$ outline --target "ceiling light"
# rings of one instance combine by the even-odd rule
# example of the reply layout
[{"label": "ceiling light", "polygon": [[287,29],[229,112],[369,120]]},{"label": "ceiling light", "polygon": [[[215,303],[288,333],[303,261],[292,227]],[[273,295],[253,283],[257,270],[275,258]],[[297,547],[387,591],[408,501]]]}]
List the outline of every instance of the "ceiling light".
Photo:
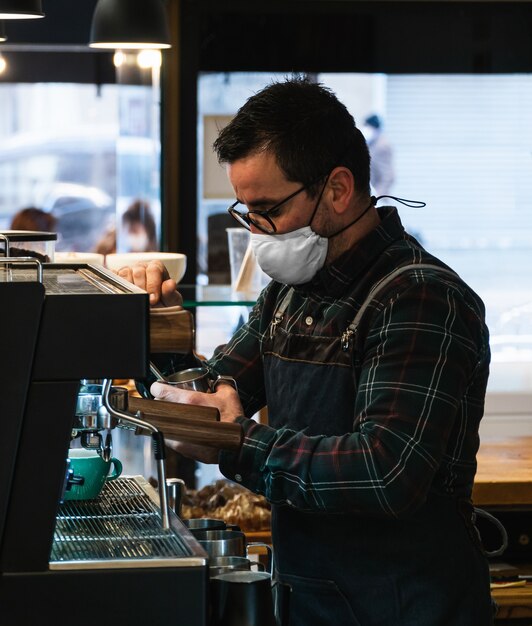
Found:
[{"label": "ceiling light", "polygon": [[0,19],[31,19],[44,17],[41,0],[0,0]]},{"label": "ceiling light", "polygon": [[121,50],[117,50],[114,54],[113,59],[114,66],[118,68],[122,66],[126,61],[126,56]]},{"label": "ceiling light", "polygon": [[170,38],[165,8],[161,0],[98,0],[93,16],[91,30],[89,46],[95,48],[128,49],[157,49],[170,48]]},{"label": "ceiling light", "polygon": [[140,51],[137,56],[137,64],[141,69],[145,69],[161,67],[162,63],[162,56],[160,50],[154,50],[146,49]]},{"label": "ceiling light", "polygon": [[5,25],[3,21],[0,21],[0,42],[4,42],[8,40],[7,39],[5,28]]},{"label": "ceiling light", "polygon": [[1,53],[0,55],[0,74],[2,74],[6,71],[7,65],[7,63],[3,55]]}]

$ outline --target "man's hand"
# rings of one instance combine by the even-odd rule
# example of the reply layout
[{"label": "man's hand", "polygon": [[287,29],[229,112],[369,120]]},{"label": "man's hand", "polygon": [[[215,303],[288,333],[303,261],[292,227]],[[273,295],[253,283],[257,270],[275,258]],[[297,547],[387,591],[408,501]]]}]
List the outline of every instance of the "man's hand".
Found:
[{"label": "man's hand", "polygon": [[[181,403],[217,407],[220,413],[220,420],[224,422],[233,422],[235,418],[243,415],[243,409],[236,391],[231,385],[222,383],[217,386],[215,393],[205,393],[181,389],[162,383],[156,382],[151,385],[150,391],[156,399]],[[218,449],[181,442],[168,441],[168,445],[185,456],[209,464],[218,463]]]},{"label": "man's hand", "polygon": [[151,261],[149,262],[139,262],[131,266],[127,266],[118,270],[117,274],[126,280],[136,285],[149,293],[150,305],[156,307],[182,306],[183,300],[181,295],[176,288],[176,282],[170,278],[165,266],[161,261]]}]

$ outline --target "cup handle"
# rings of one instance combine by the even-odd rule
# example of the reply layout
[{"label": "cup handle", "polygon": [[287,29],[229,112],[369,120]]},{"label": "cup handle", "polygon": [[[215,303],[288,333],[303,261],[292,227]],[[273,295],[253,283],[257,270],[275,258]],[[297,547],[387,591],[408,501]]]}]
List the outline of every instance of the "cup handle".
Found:
[{"label": "cup handle", "polygon": [[273,556],[273,552],[272,547],[268,544],[261,542],[251,542],[246,544],[246,553],[249,557],[248,550],[249,547],[264,547],[267,552],[267,567],[266,569],[268,573],[272,574]]},{"label": "cup handle", "polygon": [[111,481],[116,479],[121,475],[123,467],[121,461],[114,457],[112,457],[111,462],[113,466],[113,470],[111,474],[110,474],[106,477],[106,481]]},{"label": "cup handle", "polygon": [[238,394],[238,388],[235,379],[229,376],[222,375],[218,375],[216,379],[211,382],[211,389],[213,393],[216,392],[217,386],[222,383],[228,384],[234,388]]}]

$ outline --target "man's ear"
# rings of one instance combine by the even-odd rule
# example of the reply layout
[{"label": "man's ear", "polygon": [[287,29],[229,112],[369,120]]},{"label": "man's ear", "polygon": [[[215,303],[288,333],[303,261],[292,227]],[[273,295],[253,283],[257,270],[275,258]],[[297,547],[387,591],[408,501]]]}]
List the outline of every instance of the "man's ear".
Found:
[{"label": "man's ear", "polygon": [[351,205],[355,196],[355,188],[353,174],[347,167],[339,166],[334,169],[331,173],[328,180],[329,194],[329,199],[336,214],[343,214]]}]

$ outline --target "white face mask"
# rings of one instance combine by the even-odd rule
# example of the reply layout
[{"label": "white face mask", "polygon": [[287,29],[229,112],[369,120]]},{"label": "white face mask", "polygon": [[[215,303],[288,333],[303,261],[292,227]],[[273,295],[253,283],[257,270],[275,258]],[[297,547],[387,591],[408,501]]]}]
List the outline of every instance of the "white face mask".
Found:
[{"label": "white face mask", "polygon": [[127,240],[127,246],[129,251],[136,252],[142,252],[146,251],[149,243],[148,237],[146,233],[137,233],[128,235]]},{"label": "white face mask", "polygon": [[272,235],[251,233],[251,245],[261,269],[274,280],[289,285],[297,285],[309,282],[324,265],[326,259],[328,247],[328,239],[323,237],[312,231],[310,226],[304,227],[284,234]]},{"label": "white face mask", "polygon": [[[261,269],[274,280],[289,285],[299,285],[310,281],[324,265],[327,255],[329,239],[333,238],[351,226],[364,216],[377,201],[372,197],[368,206],[359,216],[327,238],[321,236],[314,232],[309,225],[287,233],[270,235],[259,233],[251,233],[251,245]],[[310,221],[312,221],[321,197],[321,193]]]}]

